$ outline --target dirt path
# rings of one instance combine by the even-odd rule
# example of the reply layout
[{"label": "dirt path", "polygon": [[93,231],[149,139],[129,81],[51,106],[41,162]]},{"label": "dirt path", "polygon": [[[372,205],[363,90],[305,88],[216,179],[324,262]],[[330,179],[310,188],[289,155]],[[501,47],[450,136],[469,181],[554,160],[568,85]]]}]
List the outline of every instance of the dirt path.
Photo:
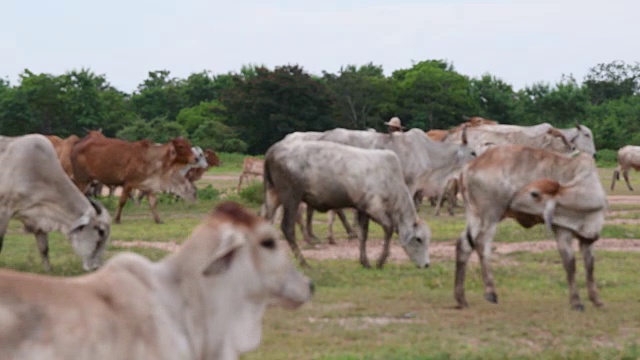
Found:
[{"label": "dirt path", "polygon": [[[337,245],[321,244],[302,250],[304,256],[309,259],[322,260],[338,259],[343,260],[357,260],[359,256],[358,244],[356,240],[340,240]],[[516,252],[530,252],[535,253],[556,250],[556,241],[544,240],[528,242],[508,243],[493,242],[493,252],[497,258]],[[595,246],[596,250],[634,252],[640,252],[640,239],[600,239]],[[166,242],[126,241],[113,241],[112,245],[125,248],[140,247],[155,248],[171,252],[177,250],[180,245],[174,241]],[[431,243],[429,252],[432,259],[453,261],[455,256],[455,246],[454,241]],[[391,253],[388,261],[406,261],[407,256],[397,242],[393,241],[391,247]],[[367,252],[371,260],[377,258],[382,250],[382,242],[373,240],[367,245]],[[282,240],[282,246],[288,247],[286,243]],[[574,250],[578,251],[577,242]]]}]

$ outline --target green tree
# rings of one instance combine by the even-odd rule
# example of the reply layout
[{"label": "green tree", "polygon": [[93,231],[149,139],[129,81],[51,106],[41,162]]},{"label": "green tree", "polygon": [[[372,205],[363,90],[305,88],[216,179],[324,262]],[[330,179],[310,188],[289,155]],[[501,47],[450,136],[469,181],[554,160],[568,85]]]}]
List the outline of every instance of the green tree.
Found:
[{"label": "green tree", "polygon": [[225,122],[227,118],[226,113],[226,108],[217,100],[206,102],[201,102],[199,105],[187,108],[183,108],[178,115],[176,121],[183,126],[186,131],[192,136],[198,127],[208,121]]},{"label": "green tree", "polygon": [[333,122],[331,118],[331,107],[333,100],[331,94],[327,88],[321,81],[314,79],[299,66],[288,65],[275,68],[273,72],[264,67],[255,68],[255,76],[235,75],[235,85],[223,93],[222,102],[228,110],[229,118],[229,125],[238,129],[240,136],[249,146],[249,153],[264,153],[270,145],[281,139],[287,134],[294,131],[324,130],[333,127]]},{"label": "green tree", "polygon": [[511,85],[496,77],[487,73],[478,78],[470,79],[470,92],[471,96],[476,103],[479,110],[479,114],[467,114],[470,115],[478,115],[488,119],[495,120],[505,124],[510,124],[514,123],[514,110],[517,97]]},{"label": "green tree", "polygon": [[618,99],[631,96],[638,93],[640,89],[640,63],[631,64],[627,64],[622,61],[614,61],[610,63],[601,63],[591,68],[584,79],[584,84],[589,90],[591,98],[591,103],[597,105],[609,100]]},{"label": "green tree", "polygon": [[170,122],[175,119],[181,109],[187,106],[184,91],[183,81],[170,77],[170,72],[166,70],[155,71],[149,72],[149,77],[142,82],[138,87],[137,92],[132,95],[131,99],[133,107],[137,114],[144,119],[150,119],[166,117]]},{"label": "green tree", "polygon": [[354,129],[361,129],[378,127],[382,122],[383,117],[381,113],[393,103],[393,91],[391,83],[384,75],[382,67],[369,63],[362,66],[349,65],[340,69],[337,75],[324,72],[323,79],[335,96],[334,109],[334,115],[337,126]]},{"label": "green tree", "polygon": [[397,94],[397,115],[410,127],[416,127],[426,129],[445,129],[458,124],[462,115],[478,113],[478,107],[471,97],[469,79],[455,71],[452,65],[442,60],[429,60],[416,63],[411,69],[404,69],[395,71],[392,76],[395,81]]}]

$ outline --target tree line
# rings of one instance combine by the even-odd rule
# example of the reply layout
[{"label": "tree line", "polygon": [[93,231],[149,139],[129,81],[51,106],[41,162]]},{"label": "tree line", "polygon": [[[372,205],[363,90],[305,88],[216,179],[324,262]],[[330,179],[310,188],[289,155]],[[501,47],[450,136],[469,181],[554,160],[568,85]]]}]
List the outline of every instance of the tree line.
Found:
[{"label": "tree line", "polygon": [[640,63],[628,64],[620,61],[598,64],[591,68],[580,84],[571,74],[554,84],[538,82],[516,91],[512,85],[490,74],[473,78],[457,72],[452,63],[442,60],[427,60],[414,63],[410,68],[397,70],[387,77],[380,66],[372,64],[343,66],[337,73],[310,74],[298,65],[282,65],[272,69],[257,65],[243,66],[239,72],[216,74],[206,71],[191,74],[185,79],[173,77],[167,70],[154,71],[131,93],[122,92],[110,84],[106,76],[87,69],[73,70],[60,75],[23,71],[16,85],[0,78],[0,135],[11,136],[32,133],[55,134],[63,137],[73,134],[83,136],[87,130],[101,129],[105,135],[132,141],[147,138],[160,143],[179,135],[187,137],[195,144],[221,151],[257,154],[264,153],[269,146],[292,131],[322,131],[338,127],[353,129],[384,129],[383,122],[394,116],[400,117],[404,125],[424,129],[447,129],[462,123],[462,116],[480,116],[507,124],[530,125],[547,122],[557,127],[570,127],[579,122],[593,129],[597,149],[616,149],[627,144],[640,144]]}]

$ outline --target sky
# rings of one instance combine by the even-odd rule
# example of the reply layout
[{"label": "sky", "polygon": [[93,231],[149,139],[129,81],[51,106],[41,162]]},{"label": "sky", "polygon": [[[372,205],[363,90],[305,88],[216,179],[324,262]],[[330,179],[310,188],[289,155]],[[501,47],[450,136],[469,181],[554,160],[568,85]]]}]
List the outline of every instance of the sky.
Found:
[{"label": "sky", "polygon": [[104,74],[111,84],[122,91],[133,92],[152,70],[169,70],[174,77],[185,78],[192,73],[207,70],[214,74],[237,72],[247,63],[271,67],[296,63],[312,74],[321,75],[323,71],[337,73],[343,65],[371,63],[382,66],[388,76],[395,70],[410,68],[413,63],[429,59],[443,59],[452,63],[458,72],[474,78],[489,73],[513,85],[516,90],[537,82],[557,83],[564,74],[573,74],[579,82],[594,65],[620,60],[630,64],[640,61],[640,47],[637,43],[640,33],[640,1],[542,0],[533,1],[481,0],[420,1],[414,0],[326,0],[322,1],[228,0],[120,0],[98,1],[75,0],[0,0],[0,76],[15,85],[22,70],[58,75],[73,69],[88,68],[98,74]]}]

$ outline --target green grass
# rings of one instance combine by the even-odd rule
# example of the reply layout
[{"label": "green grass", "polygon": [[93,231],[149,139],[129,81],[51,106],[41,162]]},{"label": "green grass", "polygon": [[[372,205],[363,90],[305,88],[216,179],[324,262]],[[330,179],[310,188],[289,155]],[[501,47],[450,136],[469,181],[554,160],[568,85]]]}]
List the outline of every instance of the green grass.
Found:
[{"label": "green grass", "polygon": [[[388,263],[384,270],[368,270],[361,268],[356,259],[344,260],[310,261],[312,268],[304,270],[315,282],[317,291],[312,302],[295,311],[271,308],[265,313],[264,336],[260,348],[241,359],[313,359],[336,360],[359,359],[640,359],[640,293],[637,276],[640,262],[640,253],[596,251],[596,279],[605,308],[596,309],[587,301],[582,261],[578,259],[578,288],[587,308],[583,314],[570,310],[565,274],[556,250],[539,253],[520,252],[497,256],[492,264],[500,303],[496,305],[484,301],[481,274],[474,254],[467,273],[466,291],[470,309],[454,310],[453,287],[455,264],[453,260],[434,260],[430,269],[416,269],[407,261]],[[112,241],[182,242],[205,215],[224,199],[237,200],[257,212],[261,185],[251,185],[238,194],[235,189],[243,156],[230,154],[222,156],[225,166],[209,172],[227,176],[226,180],[202,180],[198,182],[200,198],[196,204],[176,202],[163,195],[157,209],[165,224],[154,224],[146,200],[140,207],[128,202],[123,212],[122,224],[112,226]],[[24,233],[21,222],[11,220],[0,259],[0,267],[39,273],[43,272],[33,235]],[[434,242],[453,241],[464,229],[463,209],[456,209],[456,216],[443,215],[434,217],[432,208],[424,203],[418,213],[431,227]],[[50,256],[54,275],[70,276],[82,274],[81,263],[64,237],[53,232],[50,236]],[[498,227],[495,242],[517,242],[550,239],[543,225],[526,230],[510,220],[504,220]],[[602,237],[640,239],[640,225],[606,224]],[[155,260],[165,257],[166,251],[139,247],[127,248],[110,244],[107,258],[124,251],[134,251]],[[636,204],[615,204],[610,209],[624,212],[614,215],[619,219],[638,219],[640,206]],[[327,238],[326,214],[315,213],[314,230],[320,239]],[[371,222],[369,236],[377,240],[383,236],[380,226]],[[334,226],[338,242],[346,242],[346,233],[338,221]],[[113,217],[117,204],[117,199],[101,198]],[[598,170],[607,189],[613,169]],[[619,185],[614,194],[632,194]],[[640,190],[640,174],[633,179]]]}]

